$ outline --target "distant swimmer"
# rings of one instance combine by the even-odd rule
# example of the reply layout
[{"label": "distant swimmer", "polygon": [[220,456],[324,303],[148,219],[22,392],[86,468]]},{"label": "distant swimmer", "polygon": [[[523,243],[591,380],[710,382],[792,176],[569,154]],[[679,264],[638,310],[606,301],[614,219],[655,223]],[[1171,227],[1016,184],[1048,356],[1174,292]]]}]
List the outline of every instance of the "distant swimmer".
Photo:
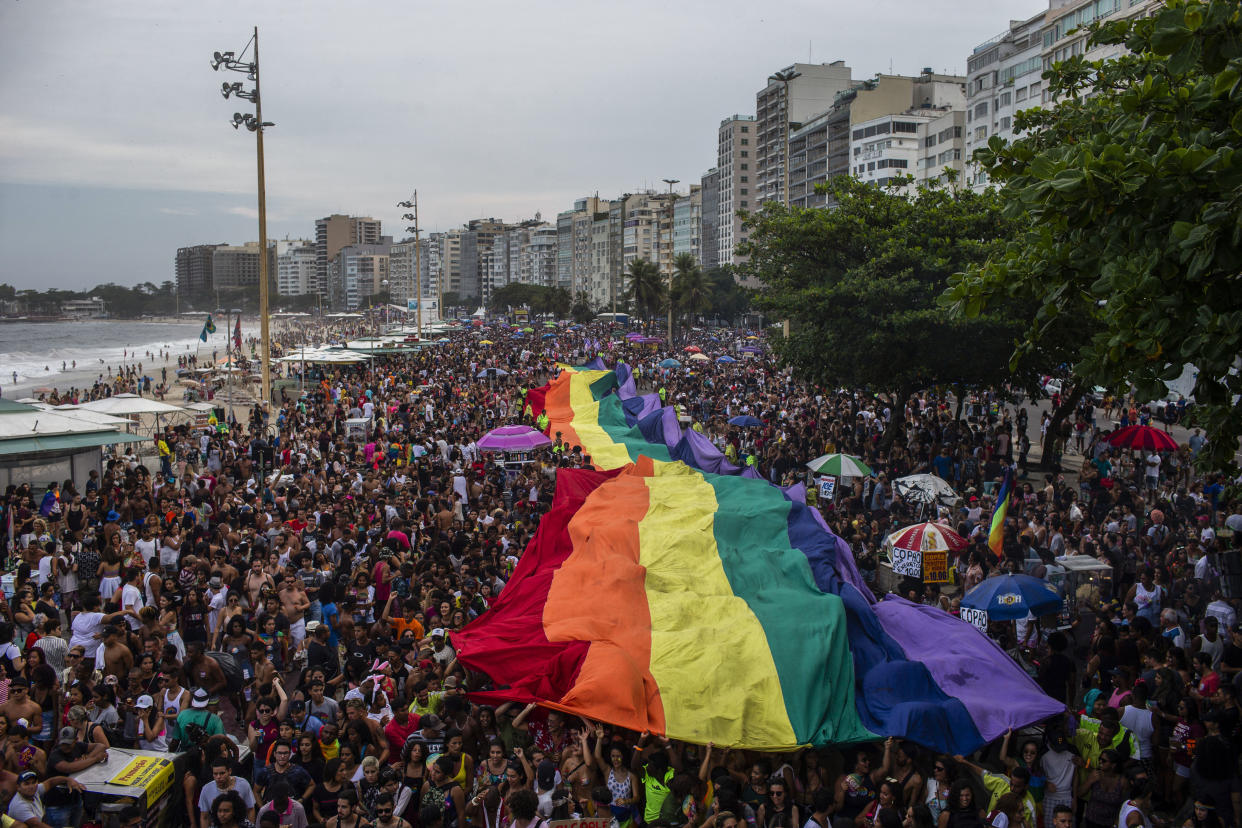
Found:
[{"label": "distant swimmer", "polygon": [[72,362],[72,366],[75,370],[76,368],[76,360],[73,360]]},{"label": "distant swimmer", "polygon": [[62,371],[66,370],[66,366],[68,364],[64,361],[62,361]]},{"label": "distant swimmer", "polygon": [[16,371],[12,372],[12,379],[14,384],[16,384],[18,380],[18,376]]}]

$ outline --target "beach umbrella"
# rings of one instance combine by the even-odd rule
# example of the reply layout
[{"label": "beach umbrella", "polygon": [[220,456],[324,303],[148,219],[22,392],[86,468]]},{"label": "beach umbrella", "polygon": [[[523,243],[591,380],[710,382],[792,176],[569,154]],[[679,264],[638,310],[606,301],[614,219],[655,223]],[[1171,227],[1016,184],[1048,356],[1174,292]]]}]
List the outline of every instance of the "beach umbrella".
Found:
[{"label": "beach umbrella", "polygon": [[759,337],[755,335],[749,335],[745,337],[745,339],[750,340],[758,340]]},{"label": "beach umbrella", "polygon": [[727,355],[723,355],[714,360],[718,363],[735,363],[736,359]]},{"label": "beach umbrella", "polygon": [[668,358],[660,362],[659,366],[663,368],[676,368],[681,367],[681,363],[677,360],[672,358]]},{"label": "beach umbrella", "polygon": [[708,361],[711,359],[709,357],[701,353],[695,353],[690,356],[690,360],[695,361]]},{"label": "beach umbrella", "polygon": [[987,578],[961,598],[961,608],[987,612],[987,621],[1021,620],[1032,614],[1037,617],[1059,612],[1064,603],[1055,587],[1045,580],[1025,575],[1004,575]]},{"label": "beach umbrella", "polygon": [[480,346],[481,345],[493,345],[494,343],[493,341],[486,339],[479,341]]},{"label": "beach umbrella", "polygon": [[945,505],[953,505],[961,498],[946,481],[934,475],[928,474],[916,474],[894,480],[894,489],[902,498],[910,502],[924,504],[939,502]]},{"label": "beach umbrella", "polygon": [[964,550],[968,544],[967,540],[945,525],[932,522],[925,522],[906,527],[889,535],[886,543],[893,548],[925,552],[958,551]]},{"label": "beach umbrella", "polygon": [[552,338],[556,338],[557,334],[548,332],[542,335],[542,338],[547,339]]},{"label": "beach umbrella", "polygon": [[528,326],[521,328],[521,331],[525,333],[530,333],[534,332],[535,328]]},{"label": "beach umbrella", "polygon": [[489,432],[477,442],[478,447],[483,450],[513,452],[529,451],[552,445],[552,440],[532,427],[519,425],[512,425],[499,427]]},{"label": "beach umbrella", "polygon": [[739,348],[739,352],[746,353],[761,353],[762,349],[758,347],[754,346],[746,346]]},{"label": "beach umbrella", "polygon": [[662,343],[664,340],[660,337],[644,337],[639,341],[645,344],[658,343]]},{"label": "beach umbrella", "polygon": [[483,368],[475,375],[479,378],[485,378],[489,376],[507,376],[509,372],[501,368]]},{"label": "beach umbrella", "polygon": [[764,424],[760,420],[750,415],[739,415],[728,420],[729,424],[741,427],[760,427]]},{"label": "beach umbrella", "polygon": [[701,348],[691,345],[684,348],[682,352],[696,354],[701,352]]},{"label": "beach umbrella", "polygon": [[1121,429],[1106,437],[1106,442],[1114,447],[1152,451],[1173,451],[1177,449],[1177,445],[1173,438],[1160,429],[1144,425],[1132,425]]},{"label": "beach umbrella", "polygon": [[552,321],[546,321],[542,324],[546,327],[556,327],[556,323]]},{"label": "beach umbrella", "polygon": [[872,470],[859,458],[849,455],[837,453],[823,455],[805,464],[811,471],[821,474],[827,474],[842,477],[865,477],[873,474]]}]

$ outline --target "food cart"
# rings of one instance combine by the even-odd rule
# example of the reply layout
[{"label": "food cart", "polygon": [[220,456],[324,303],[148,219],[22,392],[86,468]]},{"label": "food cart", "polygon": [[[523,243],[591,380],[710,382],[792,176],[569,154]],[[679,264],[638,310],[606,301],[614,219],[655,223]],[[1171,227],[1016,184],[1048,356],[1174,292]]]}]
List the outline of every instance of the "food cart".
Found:
[{"label": "food cart", "polygon": [[1056,558],[1055,563],[1065,569],[1064,575],[1050,575],[1049,582],[1058,589],[1064,599],[1064,605],[1059,618],[1059,627],[1066,630],[1082,612],[1090,612],[1089,605],[1099,605],[1111,597],[1113,585],[1113,567],[1108,563],[1089,555],[1070,555]]},{"label": "food cart", "polygon": [[[83,796],[87,816],[97,814],[102,828],[116,828],[120,811],[133,804],[142,811],[144,828],[169,828],[187,823],[181,782],[190,768],[190,754],[113,747],[108,749],[108,762],[93,765],[70,776],[84,786]],[[248,745],[228,736],[238,747],[238,764],[243,767],[249,764],[250,751]]]},{"label": "food cart", "polygon": [[344,427],[345,437],[347,442],[365,442],[370,439],[372,427],[372,422],[370,418],[351,418],[344,421]]},{"label": "food cart", "polygon": [[102,825],[106,828],[117,825],[117,815],[128,805],[137,805],[143,813],[143,824],[146,828],[175,825],[173,813],[182,799],[177,781],[185,774],[188,761],[186,754],[112,747],[108,751],[108,762],[91,766],[71,776],[85,787],[84,797],[88,814],[98,810]]}]

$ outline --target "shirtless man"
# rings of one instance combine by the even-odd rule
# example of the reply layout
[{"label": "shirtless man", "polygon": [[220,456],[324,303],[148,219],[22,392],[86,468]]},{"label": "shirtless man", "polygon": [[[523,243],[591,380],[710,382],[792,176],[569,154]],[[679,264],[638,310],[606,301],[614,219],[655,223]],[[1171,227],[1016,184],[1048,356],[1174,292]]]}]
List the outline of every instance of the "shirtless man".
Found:
[{"label": "shirtless man", "polygon": [[123,638],[121,629],[117,626],[108,626],[103,630],[104,654],[103,672],[105,676],[114,675],[119,679],[127,677],[134,664],[133,652]]},{"label": "shirtless man", "polygon": [[29,698],[29,682],[23,677],[18,677],[11,681],[8,700],[4,705],[0,705],[0,715],[4,715],[11,724],[20,719],[25,719],[37,734],[42,728],[42,709],[40,705]]},{"label": "shirtless man", "polygon": [[165,720],[166,727],[170,727],[180,713],[189,708],[191,693],[180,684],[179,665],[174,664],[165,665],[166,669],[159,674],[159,684],[163,689],[157,693],[155,701]]},{"label": "shirtless man", "polygon": [[290,637],[293,647],[300,647],[306,636],[304,613],[309,608],[310,602],[304,584],[295,574],[286,574],[277,593],[281,603],[281,608],[289,623]]},{"label": "shirtless man", "polygon": [[188,685],[192,688],[202,688],[211,696],[220,695],[227,688],[227,681],[218,663],[212,658],[206,656],[201,642],[194,641],[187,644],[187,659],[184,670]]},{"label": "shirtless man", "polygon": [[256,556],[252,561],[250,570],[246,574],[243,585],[243,590],[251,608],[259,606],[260,595],[264,587],[275,589],[276,585],[271,575],[264,571],[262,557]]}]

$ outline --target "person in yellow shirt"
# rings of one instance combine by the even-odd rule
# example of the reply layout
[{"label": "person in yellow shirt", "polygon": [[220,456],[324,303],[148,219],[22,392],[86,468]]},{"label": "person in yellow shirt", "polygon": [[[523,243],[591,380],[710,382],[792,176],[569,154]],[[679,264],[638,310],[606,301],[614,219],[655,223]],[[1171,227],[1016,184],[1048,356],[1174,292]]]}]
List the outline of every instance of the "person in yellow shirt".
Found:
[{"label": "person in yellow shirt", "polygon": [[1030,772],[1024,767],[1020,766],[1012,768],[1007,775],[989,771],[969,761],[962,756],[954,756],[955,760],[962,766],[970,769],[979,775],[983,786],[990,796],[987,812],[995,810],[999,799],[1006,794],[1012,794],[1020,800],[1028,818],[1027,825],[1036,825],[1036,803],[1029,789]]}]

